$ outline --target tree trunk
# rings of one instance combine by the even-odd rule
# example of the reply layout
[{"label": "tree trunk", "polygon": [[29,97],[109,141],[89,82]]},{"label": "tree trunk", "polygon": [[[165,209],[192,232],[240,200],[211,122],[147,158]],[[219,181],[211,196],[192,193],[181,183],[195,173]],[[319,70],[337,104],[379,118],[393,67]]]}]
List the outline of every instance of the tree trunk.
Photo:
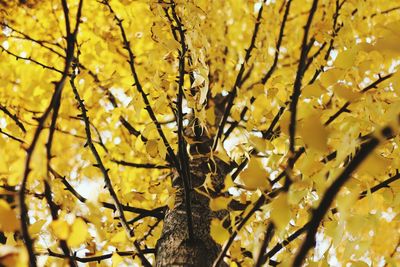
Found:
[{"label": "tree trunk", "polygon": [[[193,240],[189,240],[187,218],[185,209],[184,194],[181,184],[180,177],[176,174],[172,184],[179,189],[176,196],[174,209],[167,211],[164,220],[162,235],[158,242],[156,252],[156,266],[194,266],[198,267],[207,266],[211,266],[221,250],[221,246],[214,242],[210,234],[210,223],[213,217],[221,219],[228,214],[226,210],[215,212],[211,211],[209,207],[209,198],[193,190],[191,192],[192,215],[193,221],[193,230],[194,236]],[[229,171],[229,166],[225,163],[217,158],[211,161],[205,152],[210,149],[210,139],[201,146],[197,143],[196,147],[191,146],[191,154],[193,158],[190,163],[191,177],[191,185],[193,189],[203,184],[207,174],[212,172],[212,183],[215,190],[213,193],[214,197],[223,187],[224,178]],[[209,143],[204,151],[205,143]],[[202,150],[204,154],[198,153]]]}]

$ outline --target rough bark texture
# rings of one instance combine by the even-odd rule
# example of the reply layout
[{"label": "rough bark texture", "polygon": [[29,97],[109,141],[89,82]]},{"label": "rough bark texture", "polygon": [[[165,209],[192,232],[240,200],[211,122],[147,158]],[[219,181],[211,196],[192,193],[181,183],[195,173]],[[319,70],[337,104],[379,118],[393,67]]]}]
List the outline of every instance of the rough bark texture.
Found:
[{"label": "rough bark texture", "polygon": [[185,129],[185,136],[192,139],[195,143],[190,146],[190,152],[191,158],[190,162],[191,184],[191,197],[193,224],[194,240],[189,240],[187,221],[187,217],[185,209],[184,194],[181,179],[176,172],[173,181],[173,186],[179,189],[176,196],[174,209],[168,210],[164,219],[163,229],[161,237],[158,241],[156,252],[156,266],[194,266],[198,267],[207,266],[211,266],[221,250],[221,246],[215,243],[210,234],[210,225],[212,218],[217,218],[221,219],[228,214],[227,211],[222,211],[214,212],[209,209],[209,198],[197,192],[194,188],[198,188],[203,184],[208,173],[212,173],[211,178],[215,191],[211,197],[215,197],[223,187],[224,179],[230,170],[229,165],[215,157],[212,161],[209,152],[212,145],[212,138],[205,136],[205,133],[196,128],[196,121],[193,124]]},{"label": "rough bark texture", "polygon": [[[214,242],[210,235],[210,223],[212,218],[221,218],[227,214],[227,211],[212,212],[209,207],[209,199],[201,194],[193,190],[191,195],[193,223],[194,240],[188,240],[187,218],[184,203],[184,195],[181,189],[177,194],[174,209],[168,210],[164,219],[164,225],[161,238],[158,240],[156,259],[156,266],[211,266],[221,249],[219,245]],[[190,163],[192,179],[192,186],[197,187],[203,184],[206,174],[209,173],[209,167],[208,157],[200,157],[196,159],[193,159]],[[214,187],[221,187],[223,183],[226,173],[227,167],[223,162],[217,159],[216,161],[218,165],[216,174],[213,177]],[[174,181],[175,186],[180,187],[180,177],[176,177]]]}]

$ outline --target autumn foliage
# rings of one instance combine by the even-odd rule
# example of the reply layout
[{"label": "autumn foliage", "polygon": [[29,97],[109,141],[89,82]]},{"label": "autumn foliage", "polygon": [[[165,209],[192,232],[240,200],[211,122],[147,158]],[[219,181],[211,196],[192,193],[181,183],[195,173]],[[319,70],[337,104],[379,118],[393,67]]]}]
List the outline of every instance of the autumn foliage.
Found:
[{"label": "autumn foliage", "polygon": [[[400,136],[400,2],[385,0],[195,0],[82,0],[0,1],[0,152],[0,266],[162,266],[185,259],[175,266],[189,266],[194,263],[205,266],[394,266],[400,263]],[[207,260],[195,253],[199,248],[210,255]]]}]

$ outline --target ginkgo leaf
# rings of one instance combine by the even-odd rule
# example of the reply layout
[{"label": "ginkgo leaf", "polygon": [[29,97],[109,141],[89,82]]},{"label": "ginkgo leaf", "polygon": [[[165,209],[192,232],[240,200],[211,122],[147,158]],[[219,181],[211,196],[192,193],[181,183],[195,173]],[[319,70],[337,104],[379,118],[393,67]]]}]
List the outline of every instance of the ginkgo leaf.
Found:
[{"label": "ginkgo leaf", "polygon": [[371,153],[361,164],[356,172],[368,174],[374,176],[382,175],[383,174],[387,172],[392,162],[392,160],[384,157],[376,153]]},{"label": "ginkgo leaf", "polygon": [[111,243],[119,243],[126,242],[127,238],[127,235],[125,230],[120,230],[120,231],[113,235],[111,239],[110,240]]},{"label": "ginkgo leaf", "polygon": [[283,133],[287,135],[289,135],[289,131],[290,117],[290,112],[284,112],[279,121],[280,128]]},{"label": "ginkgo leaf", "polygon": [[166,202],[169,209],[173,209],[175,204],[175,195],[170,195],[172,196],[169,196]]},{"label": "ginkgo leaf", "polygon": [[263,168],[261,163],[258,158],[252,157],[251,157],[248,164],[247,168],[240,174],[240,177],[243,182],[243,183],[248,189],[253,190],[259,189],[264,190],[270,189],[270,184],[268,179],[268,175],[267,171]]},{"label": "ginkgo leaf", "polygon": [[346,86],[342,84],[335,84],[333,88],[335,94],[340,97],[346,100],[350,101],[354,101],[358,99],[361,95],[362,94],[358,92],[354,92],[351,88]]},{"label": "ginkgo leaf", "polygon": [[56,237],[62,240],[66,240],[68,237],[70,233],[70,227],[66,221],[62,219],[57,219],[59,220],[52,221],[52,222],[50,225],[53,232]]},{"label": "ginkgo leaf", "polygon": [[158,153],[158,142],[155,140],[148,140],[146,144],[146,150],[149,155],[154,158],[157,157]]},{"label": "ginkgo leaf", "polygon": [[326,91],[319,81],[316,82],[305,86],[302,90],[302,96],[307,98],[314,97],[318,97],[325,93]]},{"label": "ginkgo leaf", "polygon": [[340,80],[342,79],[345,73],[345,70],[338,68],[333,68],[328,70],[322,74],[321,75],[319,80],[320,80],[322,86],[326,88],[327,88],[335,84]]},{"label": "ginkgo leaf", "polygon": [[164,159],[166,157],[167,151],[165,144],[163,142],[159,141],[158,143],[157,141],[158,156],[159,154],[160,158]]},{"label": "ginkgo leaf", "polygon": [[219,219],[213,218],[211,222],[210,229],[210,234],[214,241],[219,244],[222,245],[228,240],[230,235],[229,234],[228,230],[223,227],[222,223]]},{"label": "ginkgo leaf", "polygon": [[315,114],[308,117],[304,118],[300,125],[299,129],[299,133],[303,140],[306,145],[311,148],[320,151],[326,151],[327,149],[328,132],[322,124],[318,115]]},{"label": "ginkgo leaf", "polygon": [[112,257],[111,258],[112,263],[112,267],[116,267],[120,266],[121,265],[119,264],[123,262],[123,258],[117,253],[113,253]]},{"label": "ginkgo leaf", "polygon": [[32,236],[34,236],[38,234],[39,233],[46,222],[46,220],[39,220],[29,226],[29,234]]},{"label": "ginkgo leaf", "polygon": [[221,141],[219,141],[214,155],[220,159],[224,161],[224,162],[229,164],[230,160],[230,158],[225,149]]},{"label": "ginkgo leaf", "polygon": [[275,225],[278,229],[283,230],[288,224],[291,218],[290,206],[289,206],[287,193],[282,193],[272,202],[271,207],[271,218]]},{"label": "ginkgo leaf", "polygon": [[212,198],[211,197],[210,201],[209,205],[211,210],[216,211],[224,209],[227,209],[228,205],[230,201],[230,198],[223,197],[221,196],[222,197]]},{"label": "ginkgo leaf", "polygon": [[88,227],[87,225],[82,218],[76,218],[74,222],[71,227],[70,234],[68,237],[67,242],[69,246],[74,247],[78,246],[83,243],[86,239],[88,235]]},{"label": "ginkgo leaf", "polygon": [[229,173],[228,175],[226,175],[224,182],[224,187],[223,191],[227,191],[230,188],[234,186],[234,181],[233,183],[232,177]]},{"label": "ginkgo leaf", "polygon": [[251,135],[249,139],[250,144],[256,149],[257,149],[257,151],[265,153],[268,147],[270,149],[271,147],[270,142],[269,142],[263,138],[258,137],[253,135]]},{"label": "ginkgo leaf", "polygon": [[340,53],[339,54],[336,59],[334,63],[336,67],[338,67],[344,69],[350,68],[350,67],[355,65],[355,63],[356,57],[358,52],[356,48],[351,48],[353,49],[346,50]]},{"label": "ginkgo leaf", "polygon": [[215,123],[215,119],[216,119],[215,115],[215,111],[213,107],[209,108],[206,111],[206,115],[208,122],[212,125],[216,124]]},{"label": "ginkgo leaf", "polygon": [[19,229],[20,223],[16,216],[15,210],[11,209],[11,208],[7,202],[1,199],[0,200],[0,230],[3,231],[7,232],[11,232],[15,231]]}]

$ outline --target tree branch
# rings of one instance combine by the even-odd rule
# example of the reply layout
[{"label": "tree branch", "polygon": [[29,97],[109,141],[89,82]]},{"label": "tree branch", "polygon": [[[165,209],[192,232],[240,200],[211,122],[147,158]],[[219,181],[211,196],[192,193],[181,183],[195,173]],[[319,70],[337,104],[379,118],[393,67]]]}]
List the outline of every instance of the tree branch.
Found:
[{"label": "tree branch", "polygon": [[[302,44],[301,49],[301,53],[297,71],[292,95],[289,110],[291,114],[289,128],[289,150],[290,154],[288,162],[289,168],[292,169],[294,165],[293,158],[295,154],[295,134],[296,130],[297,110],[297,105],[301,92],[302,80],[304,75],[307,57],[309,51],[313,43],[308,40],[308,37],[312,21],[315,13],[317,9],[318,0],[313,0],[312,6],[309,12],[309,15],[305,26],[304,27],[304,32]],[[285,186],[288,190],[290,183],[290,178],[287,177],[285,184]]]},{"label": "tree branch", "polygon": [[[310,220],[305,240],[303,244],[297,254],[293,262],[293,266],[301,266],[306,256],[308,251],[314,246],[315,242],[315,236],[318,229],[320,223],[329,209],[335,197],[340,190],[343,186],[349,179],[351,175],[356,169],[375,148],[379,145],[380,141],[378,137],[373,137],[368,141],[361,145],[360,149],[357,153],[352,160],[333,183],[329,186],[324,195],[320,203],[317,208],[313,211],[311,220]],[[382,136],[386,138],[393,135],[393,129],[389,127],[384,127],[381,131]]]},{"label": "tree branch", "polygon": [[[106,169],[96,148],[92,140],[89,119],[87,115],[87,111],[83,101],[80,97],[77,89],[74,82],[75,76],[74,73],[71,77],[70,83],[76,99],[79,105],[81,112],[82,119],[85,125],[85,130],[87,137],[87,145],[90,149],[96,161],[96,165],[101,171],[103,175],[106,186],[114,202],[115,207],[119,214],[119,218],[129,237],[133,237],[134,235],[133,231],[130,227],[127,221],[125,216],[124,211],[118,197],[114,189],[110,178],[108,174],[109,169]],[[149,267],[151,265],[141,252],[140,245],[134,240],[134,246],[138,253],[138,255],[141,260],[143,265]]]},{"label": "tree branch", "polygon": [[220,121],[217,133],[215,137],[212,150],[215,150],[222,135],[224,130],[224,127],[230,114],[235,99],[237,94],[237,90],[240,88],[242,80],[243,75],[245,70],[245,66],[247,65],[250,58],[252,50],[255,48],[255,43],[261,22],[263,9],[266,1],[264,0],[259,10],[256,20],[250,44],[248,48],[245,55],[244,60],[241,65],[234,84],[232,88],[227,97],[227,101],[223,115]]},{"label": "tree branch", "polygon": [[[103,254],[103,255],[88,257],[79,257],[74,255],[72,258],[76,261],[83,263],[95,262],[99,262],[103,260],[110,259],[114,253],[115,253],[123,257],[127,257],[131,256],[132,257],[137,256],[137,253],[133,251],[116,251],[113,253]],[[63,258],[67,257],[65,255],[54,252],[52,250],[48,249],[48,255],[52,257]],[[148,254],[155,253],[155,249],[146,249],[142,251],[144,254]]]},{"label": "tree branch", "polygon": [[31,143],[27,150],[27,154],[21,186],[19,194],[21,224],[22,236],[28,252],[30,265],[33,267],[37,266],[33,244],[34,242],[31,238],[28,229],[29,223],[28,208],[25,202],[25,195],[29,174],[31,170],[30,167],[30,163],[32,159],[33,153],[42,131],[46,120],[61,95],[65,82],[69,74],[68,73],[72,63],[74,51],[74,46],[79,26],[82,4],[83,0],[80,0],[77,15],[76,25],[73,33],[70,32],[69,15],[66,0],[62,0],[64,15],[66,23],[66,29],[68,29],[66,33],[67,44],[65,64],[61,79],[55,84],[55,90],[49,105],[38,121],[39,123],[36,129]]},{"label": "tree branch", "polygon": [[187,153],[186,146],[186,142],[183,136],[183,122],[184,116],[182,110],[182,102],[184,95],[183,89],[185,69],[185,58],[187,51],[187,46],[185,42],[185,31],[182,24],[181,19],[177,16],[175,8],[176,4],[171,0],[171,6],[172,16],[177,26],[176,28],[178,32],[181,49],[178,53],[179,55],[179,62],[178,91],[176,107],[177,107],[178,135],[178,148],[180,175],[183,184],[184,194],[185,207],[186,211],[188,232],[189,240],[194,240],[193,223],[192,213],[191,206],[191,178],[189,164],[189,157]]},{"label": "tree branch", "polygon": [[51,70],[59,73],[63,75],[63,71],[60,70],[52,66],[49,66],[36,60],[31,57],[26,57],[20,56],[12,52],[7,49],[2,45],[0,45],[0,49],[1,48],[3,52],[5,52],[10,55],[14,57],[17,60],[26,60],[42,67],[42,68]]},{"label": "tree branch", "polygon": [[149,163],[139,163],[129,162],[122,160],[117,160],[111,159],[111,161],[119,165],[130,167],[138,168],[153,169],[170,169],[173,168],[169,165],[161,165]]},{"label": "tree branch", "polygon": [[[292,234],[285,240],[280,243],[277,244],[269,251],[263,256],[263,264],[277,253],[283,248],[296,239],[302,234],[307,231],[307,230],[311,223],[307,223],[302,227],[297,230]],[[400,179],[400,175],[397,171],[396,175],[395,175],[380,183],[370,189],[370,193],[374,193],[383,188],[387,187],[392,183]],[[368,190],[364,190],[366,191],[361,192],[359,197],[359,201],[367,196]],[[332,211],[335,209],[333,207]]]},{"label": "tree branch", "polygon": [[147,95],[144,91],[138,77],[135,67],[135,62],[134,64],[135,57],[130,46],[130,42],[128,40],[126,35],[125,30],[122,24],[122,20],[116,15],[110,4],[108,0],[103,0],[101,3],[105,5],[113,16],[116,23],[120,30],[124,46],[123,48],[128,52],[129,59],[128,61],[132,75],[134,80],[134,84],[141,95],[144,102],[146,106],[145,108],[156,127],[157,131],[159,134],[163,142],[166,147],[168,153],[169,159],[173,164],[176,169],[179,170],[179,162],[168,141],[161,127],[161,125],[157,119],[148,99]]},{"label": "tree branch", "polygon": [[[288,0],[286,4],[284,15],[281,24],[277,42],[276,45],[273,63],[265,75],[261,80],[261,84],[265,85],[268,81],[274,72],[277,66],[280,52],[280,49],[284,35],[284,31],[288,16],[289,13],[292,0]],[[228,129],[224,134],[224,140],[226,140],[234,129],[239,125],[239,121],[234,121]],[[248,106],[244,107],[240,115],[240,120],[241,122],[244,118],[248,110]],[[255,100],[255,96],[250,99],[250,104],[253,104]],[[250,89],[251,88],[258,83],[253,84],[255,85],[250,86]],[[279,119],[280,115],[276,117],[275,118]]]},{"label": "tree branch", "polygon": [[18,127],[25,133],[26,133],[26,130],[24,126],[17,116],[16,114],[12,114],[5,106],[1,105],[0,106],[0,110],[2,111],[15,122]]},{"label": "tree branch", "polygon": [[[46,180],[45,183],[45,197],[49,206],[53,222],[54,221],[58,219],[58,214],[59,208],[54,202],[52,198],[52,194],[50,185]],[[59,245],[63,252],[65,257],[69,259],[69,265],[73,267],[77,266],[74,260],[70,250],[65,240],[59,240]]]}]

